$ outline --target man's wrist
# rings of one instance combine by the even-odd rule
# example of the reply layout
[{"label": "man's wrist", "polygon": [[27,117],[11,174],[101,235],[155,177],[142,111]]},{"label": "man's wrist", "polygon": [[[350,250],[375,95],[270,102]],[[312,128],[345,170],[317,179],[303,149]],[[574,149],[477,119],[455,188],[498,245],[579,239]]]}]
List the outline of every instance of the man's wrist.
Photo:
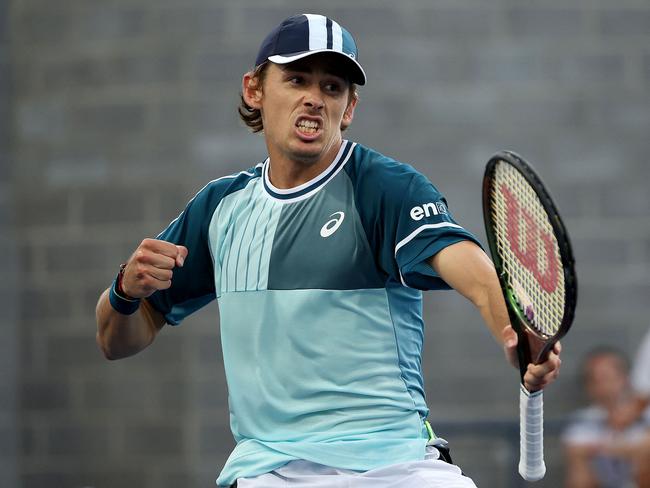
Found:
[{"label": "man's wrist", "polygon": [[134,298],[127,295],[123,290],[122,283],[124,272],[126,265],[122,264],[118,273],[110,289],[109,296],[109,300],[114,310],[124,315],[130,315],[134,313],[138,310],[141,300],[138,298]]},{"label": "man's wrist", "polygon": [[125,271],[127,263],[121,264],[116,278],[115,289],[118,295],[128,300],[138,300],[138,299],[130,296],[124,291],[123,286],[123,282]]}]

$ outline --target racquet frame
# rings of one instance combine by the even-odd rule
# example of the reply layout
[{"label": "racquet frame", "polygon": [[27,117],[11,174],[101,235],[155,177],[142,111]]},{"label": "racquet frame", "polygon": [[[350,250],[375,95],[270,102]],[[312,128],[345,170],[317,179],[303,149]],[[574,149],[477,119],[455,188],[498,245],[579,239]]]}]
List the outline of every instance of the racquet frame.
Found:
[{"label": "racquet frame", "polygon": [[[532,362],[536,364],[545,360],[553,346],[569,329],[573,321],[577,298],[577,280],[575,275],[573,254],[567,231],[552,199],[540,179],[529,164],[513,151],[501,151],[488,160],[483,181],[483,211],[487,238],[490,250],[503,292],[511,322],[518,336],[518,352],[522,382],[528,363]],[[494,225],[491,206],[492,178],[496,166],[501,160],[514,167],[525,179],[538,197],[548,217],[557,241],[564,275],[565,295],[563,318],[557,332],[552,335],[541,333],[532,326],[518,305],[498,250],[496,237],[493,231]],[[543,348],[532,357],[527,334],[532,334],[545,343]]]},{"label": "racquet frame", "polygon": [[[575,273],[573,254],[566,229],[550,195],[533,169],[516,153],[509,151],[501,151],[493,156],[487,163],[483,181],[483,204],[484,220],[489,247],[500,282],[511,324],[518,337],[517,351],[521,380],[520,397],[520,453],[519,472],[523,478],[529,481],[535,481],[543,478],[546,470],[543,453],[543,391],[528,392],[524,386],[524,377],[529,363],[537,364],[545,361],[556,342],[567,333],[572,323],[577,300],[577,281]],[[564,281],[564,305],[561,323],[554,334],[542,333],[532,325],[519,305],[498,249],[492,210],[492,192],[496,167],[498,163],[511,165],[523,177],[539,199],[547,216],[557,243]],[[532,353],[529,340],[531,336],[538,338],[542,344],[538,351]]]}]

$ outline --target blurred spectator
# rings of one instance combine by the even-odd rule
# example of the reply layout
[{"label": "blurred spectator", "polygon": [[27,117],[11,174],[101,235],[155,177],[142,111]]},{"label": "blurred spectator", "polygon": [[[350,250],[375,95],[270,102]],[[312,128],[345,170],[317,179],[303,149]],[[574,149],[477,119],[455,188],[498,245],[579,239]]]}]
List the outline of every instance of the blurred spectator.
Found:
[{"label": "blurred spectator", "polygon": [[634,401],[629,402],[614,409],[610,414],[610,423],[613,428],[620,430],[625,428],[639,420],[643,413],[650,404],[650,329],[646,334],[638,350],[633,367],[631,375],[631,381],[635,396]]},{"label": "blurred spectator", "polygon": [[587,354],[583,362],[582,371],[583,384],[591,405],[576,413],[563,435],[567,464],[566,488],[643,488],[650,487],[650,411],[646,411],[634,421],[622,429],[614,429],[608,420],[613,410],[630,407],[636,400],[630,383],[629,364],[625,356],[614,348],[600,347]]}]

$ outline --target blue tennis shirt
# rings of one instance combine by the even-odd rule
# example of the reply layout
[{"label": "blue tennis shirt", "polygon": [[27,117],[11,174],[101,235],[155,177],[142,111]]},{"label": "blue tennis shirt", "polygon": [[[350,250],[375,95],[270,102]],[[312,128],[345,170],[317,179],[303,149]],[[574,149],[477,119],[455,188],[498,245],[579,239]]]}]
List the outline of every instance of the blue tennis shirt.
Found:
[{"label": "blue tennis shirt", "polygon": [[427,416],[421,368],[423,329],[421,290],[449,288],[426,260],[447,246],[463,240],[478,241],[453,220],[443,195],[418,171],[353,142],[344,141],[336,158],[321,175],[294,189],[276,189],[268,178],[269,160],[243,172],[212,181],[202,189],[158,238],[189,248],[184,267],[175,269],[171,288],[151,295],[149,302],[176,326],[189,314],[216,298],[219,304],[223,354],[229,393],[230,425],[237,444],[216,482],[226,487],[239,478],[264,474],[296,458],[339,468],[363,471],[394,463],[423,459],[428,436],[422,422]]}]

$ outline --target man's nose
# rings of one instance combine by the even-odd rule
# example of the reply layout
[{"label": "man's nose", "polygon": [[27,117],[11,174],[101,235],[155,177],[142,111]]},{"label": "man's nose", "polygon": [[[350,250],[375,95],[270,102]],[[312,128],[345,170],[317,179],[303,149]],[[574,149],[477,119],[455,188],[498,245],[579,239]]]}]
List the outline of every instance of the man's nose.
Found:
[{"label": "man's nose", "polygon": [[320,91],[320,87],[311,87],[307,89],[304,99],[304,105],[308,107],[317,110],[321,110],[324,104],[322,95]]}]

